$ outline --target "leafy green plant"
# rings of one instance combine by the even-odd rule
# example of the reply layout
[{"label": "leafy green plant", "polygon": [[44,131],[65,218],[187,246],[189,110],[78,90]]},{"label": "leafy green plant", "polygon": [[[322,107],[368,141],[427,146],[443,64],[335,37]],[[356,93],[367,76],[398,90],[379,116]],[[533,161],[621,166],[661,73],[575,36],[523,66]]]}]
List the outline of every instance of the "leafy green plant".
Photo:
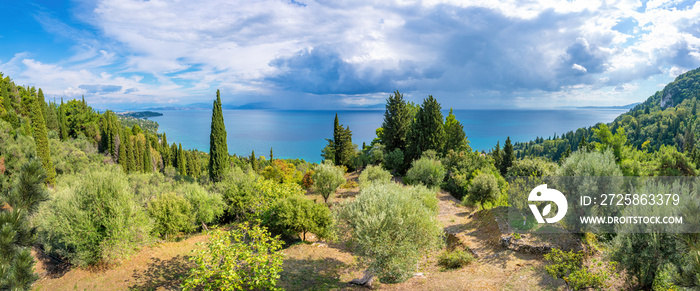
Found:
[{"label": "leafy green plant", "polygon": [[266,229],[258,226],[242,224],[233,230],[228,232],[220,230],[213,231],[208,242],[203,249],[197,250],[191,260],[197,266],[190,270],[189,274],[182,284],[183,290],[196,290],[200,289],[209,290],[277,290],[276,283],[282,270],[283,256],[281,251],[282,243],[279,239],[272,237]]},{"label": "leafy green plant", "polygon": [[564,280],[568,290],[583,290],[591,288],[600,290],[606,287],[605,280],[615,274],[616,262],[604,263],[593,259],[592,265],[595,271],[590,268],[583,265],[583,252],[572,252],[574,251],[565,252],[554,247],[551,252],[544,255],[545,260],[550,262],[545,268],[548,274],[555,278]]},{"label": "leafy green plant", "polygon": [[412,162],[412,166],[406,174],[407,182],[410,184],[416,184],[420,183],[429,187],[438,187],[445,177],[446,171],[439,160],[423,157]]},{"label": "leafy green plant", "polygon": [[357,255],[361,257],[360,262],[367,267],[367,274],[378,275],[382,282],[400,282],[406,280],[414,269],[419,259],[424,255],[427,250],[434,249],[442,244],[442,228],[437,220],[437,199],[434,191],[422,186],[406,187],[396,184],[379,184],[373,183],[363,188],[357,199],[341,207],[337,214],[338,232],[341,238],[348,240]]},{"label": "leafy green plant", "polygon": [[476,202],[480,203],[481,207],[483,208],[485,203],[490,201],[494,201],[498,199],[500,194],[500,191],[497,179],[493,174],[486,172],[482,172],[479,170],[477,170],[474,177],[470,182],[468,188],[468,192],[467,201],[472,203]]},{"label": "leafy green plant", "polygon": [[395,148],[394,150],[390,152],[385,155],[385,167],[389,170],[394,174],[403,173],[404,169],[404,163],[405,155],[403,151],[399,148]]},{"label": "leafy green plant", "polygon": [[328,238],[331,234],[332,219],[330,210],[325,205],[316,203],[308,199],[302,195],[296,195],[279,201],[276,204],[271,210],[267,222],[272,229],[280,231],[289,237],[295,237],[300,233],[302,234],[301,239],[305,241],[307,231],[316,234],[318,238]]},{"label": "leafy green plant", "polygon": [[467,265],[471,263],[474,259],[470,252],[465,250],[458,249],[453,251],[446,251],[441,254],[438,258],[438,264],[448,269],[453,269],[460,268]]},{"label": "leafy green plant", "polygon": [[391,173],[378,166],[372,165],[368,165],[362,172],[359,177],[359,183],[361,187],[373,182],[380,183],[389,183],[392,177]]},{"label": "leafy green plant", "polygon": [[328,202],[330,195],[335,192],[337,188],[344,184],[346,181],[343,175],[343,171],[329,163],[324,163],[319,165],[316,169],[314,174],[312,178],[314,182],[314,191],[322,195],[324,202]]},{"label": "leafy green plant", "polygon": [[194,230],[194,223],[195,217],[192,213],[192,207],[186,199],[173,193],[166,193],[160,195],[149,202],[147,207],[149,215],[156,221],[153,228],[153,233],[166,239],[170,236],[176,235],[182,232],[188,233]]}]

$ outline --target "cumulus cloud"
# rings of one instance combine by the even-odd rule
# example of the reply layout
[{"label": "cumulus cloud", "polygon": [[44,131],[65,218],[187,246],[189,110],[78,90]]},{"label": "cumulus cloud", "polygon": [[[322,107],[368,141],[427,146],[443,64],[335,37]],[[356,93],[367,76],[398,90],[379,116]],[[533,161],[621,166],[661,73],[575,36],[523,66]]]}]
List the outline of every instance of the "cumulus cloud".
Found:
[{"label": "cumulus cloud", "polygon": [[82,3],[79,17],[90,24],[90,29],[76,29],[44,15],[37,17],[47,30],[76,42],[71,55],[59,63],[44,62],[24,53],[0,65],[0,69],[20,72],[19,77],[53,88],[56,94],[85,94],[138,101],[185,103],[210,96],[218,87],[233,105],[265,101],[282,106],[333,105],[350,106],[382,103],[384,99],[366,96],[385,96],[396,88],[415,97],[440,92],[456,107],[477,103],[543,99],[572,101],[567,96],[608,99],[617,94],[632,94],[649,87],[628,85],[659,76],[675,75],[700,66],[700,4],[683,1],[641,3],[635,0],[601,1],[582,0],[562,2],[540,1],[459,1],[443,0],[367,2],[363,1],[285,1],[279,0],[245,1],[177,1],[102,0]]}]

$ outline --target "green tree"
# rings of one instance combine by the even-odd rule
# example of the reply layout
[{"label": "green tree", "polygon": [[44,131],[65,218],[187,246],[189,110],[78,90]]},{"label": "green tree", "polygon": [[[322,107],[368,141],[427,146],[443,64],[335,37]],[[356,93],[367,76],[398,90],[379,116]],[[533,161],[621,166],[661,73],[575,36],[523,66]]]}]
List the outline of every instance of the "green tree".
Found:
[{"label": "green tree", "polygon": [[505,175],[515,159],[514,153],[513,146],[511,142],[510,137],[507,137],[503,150],[503,154],[499,168],[502,175]]},{"label": "green tree", "polygon": [[327,163],[323,163],[318,165],[312,177],[314,183],[313,187],[315,192],[321,194],[324,199],[326,203],[331,194],[335,192],[340,186],[346,182],[342,170],[335,166],[331,164]]},{"label": "green tree", "polygon": [[65,109],[63,109],[67,106],[63,103],[63,98],[61,98],[61,103],[58,108],[58,114],[57,119],[58,117],[59,134],[60,138],[62,141],[67,140],[69,136],[68,132],[67,117],[66,119]]},{"label": "green tree", "polygon": [[39,102],[34,102],[32,112],[32,122],[35,142],[38,156],[41,160],[43,166],[46,171],[46,182],[49,184],[55,184],[56,173],[51,159],[46,123],[42,110],[44,106]]},{"label": "green tree", "polygon": [[491,154],[494,161],[494,165],[500,170],[501,161],[502,161],[500,145],[500,141],[497,141],[497,143],[494,149]]},{"label": "green tree", "polygon": [[162,134],[161,147],[161,156],[163,160],[163,165],[164,167],[171,166],[172,164],[170,154],[171,156],[169,145],[167,141],[167,137],[165,132]]},{"label": "green tree", "polygon": [[187,176],[187,161],[185,155],[187,154],[183,151],[182,146],[180,142],[178,145],[178,155],[177,153],[178,159],[178,166],[179,174],[182,176]]},{"label": "green tree", "polygon": [[415,269],[420,258],[431,249],[435,249],[442,244],[443,229],[437,219],[438,201],[433,191],[421,186],[411,187],[404,187],[394,183],[381,184],[372,182],[368,187],[364,187],[355,200],[339,209],[336,219],[340,235],[348,238],[356,254],[360,256],[360,260],[367,268],[365,272],[366,278],[360,282],[365,284],[371,281],[371,277],[378,276],[383,283],[401,282],[410,277]]},{"label": "green tree", "polygon": [[251,155],[250,160],[252,169],[256,172],[258,172],[258,167],[259,169],[257,158],[253,149]]},{"label": "green tree", "polygon": [[59,128],[58,123],[57,106],[55,102],[50,102],[48,106],[46,118],[47,124],[47,129],[50,130],[58,131]]},{"label": "green tree", "polygon": [[229,166],[229,157],[227,143],[227,135],[223,118],[222,107],[219,90],[217,90],[217,98],[214,102],[213,109],[211,126],[210,145],[209,175],[211,180],[215,182],[221,181],[225,172]]},{"label": "green tree", "polygon": [[227,232],[220,230],[215,230],[211,235],[209,241],[204,249],[197,250],[195,255],[190,259],[196,265],[190,271],[182,286],[184,290],[277,290],[276,283],[282,270],[283,256],[281,250],[283,243],[277,237],[272,237],[266,229],[258,226],[250,226],[246,224],[241,224],[231,231]]},{"label": "green tree", "polygon": [[383,129],[381,141],[386,147],[386,152],[391,152],[396,149],[406,150],[408,132],[409,132],[413,116],[410,113],[402,94],[397,89],[387,100],[383,123],[381,128]]},{"label": "green tree", "polygon": [[406,172],[406,179],[409,184],[422,184],[429,187],[438,187],[445,177],[446,171],[444,167],[440,161],[429,157],[425,156],[412,162],[412,167]]},{"label": "green tree", "polygon": [[194,230],[194,222],[195,218],[192,214],[192,207],[186,198],[171,193],[166,193],[160,195],[148,202],[147,208],[150,216],[154,219],[155,223],[153,229],[154,234],[167,239],[182,232],[187,233]]},{"label": "green tree", "polygon": [[451,107],[449,113],[445,120],[444,129],[445,127],[446,140],[444,149],[442,154],[447,154],[449,150],[453,150],[457,152],[464,151],[471,151],[469,146],[469,142],[464,131],[464,126],[458,121],[453,113],[453,109]]},{"label": "green tree", "polygon": [[498,199],[500,194],[500,191],[496,177],[490,173],[477,170],[474,174],[474,178],[470,181],[467,192],[468,190],[469,195],[467,200],[471,202],[478,202],[483,209],[485,202],[492,202]]},{"label": "green tree", "polygon": [[441,105],[430,95],[424,101],[415,118],[408,136],[408,155],[411,160],[419,158],[424,151],[429,150],[442,151],[446,142],[445,129],[443,123],[443,117],[441,111]]},{"label": "green tree", "polygon": [[2,99],[4,109],[8,112],[12,110],[13,108],[11,104],[11,98],[9,94],[9,90],[8,85],[6,82],[2,82],[2,84],[0,87],[0,96]]},{"label": "green tree", "polygon": [[314,233],[320,239],[329,237],[331,233],[332,218],[329,208],[322,204],[316,203],[301,195],[295,195],[279,201],[275,205],[271,210],[272,214],[268,222],[272,228],[281,232],[290,237],[295,237],[300,233],[302,234],[301,239],[305,242],[306,233]]},{"label": "green tree", "polygon": [[30,290],[32,285],[38,278],[34,273],[34,260],[30,251],[36,240],[36,228],[31,226],[30,220],[39,208],[39,204],[50,199],[43,182],[46,180],[45,171],[39,161],[35,160],[23,165],[11,190],[0,189],[0,228],[0,290]]}]

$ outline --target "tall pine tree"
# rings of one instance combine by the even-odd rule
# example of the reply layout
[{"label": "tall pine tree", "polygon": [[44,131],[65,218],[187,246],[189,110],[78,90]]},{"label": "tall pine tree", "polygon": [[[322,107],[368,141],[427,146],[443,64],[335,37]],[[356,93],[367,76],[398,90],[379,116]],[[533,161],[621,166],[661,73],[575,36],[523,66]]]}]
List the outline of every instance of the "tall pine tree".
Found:
[{"label": "tall pine tree", "polygon": [[409,142],[408,155],[411,160],[419,158],[424,151],[433,149],[438,152],[442,151],[444,147],[446,139],[441,110],[441,105],[430,95],[424,101],[416,116],[409,133],[408,144]]},{"label": "tall pine tree", "polygon": [[0,228],[0,290],[29,290],[38,277],[34,273],[34,259],[31,254],[31,249],[36,240],[36,229],[31,227],[30,218],[39,208],[40,203],[49,199],[49,195],[43,184],[47,178],[41,163],[36,159],[22,166],[14,186],[10,191],[0,188]]},{"label": "tall pine tree", "polygon": [[504,145],[503,152],[503,154],[500,166],[500,170],[502,175],[505,175],[508,169],[511,167],[514,160],[515,159],[513,146],[511,142],[510,137],[508,136]]},{"label": "tall pine tree", "polygon": [[50,155],[50,148],[46,125],[46,121],[43,114],[42,108],[45,107],[40,100],[33,102],[33,108],[31,112],[33,131],[38,156],[41,160],[43,166],[46,172],[46,182],[52,185],[55,181],[56,173]]},{"label": "tall pine tree", "polygon": [[403,96],[397,89],[387,100],[382,127],[383,129],[383,134],[381,142],[384,144],[386,152],[391,152],[395,149],[398,148],[405,152],[407,145],[407,137],[410,130],[412,116],[411,116],[405,100],[404,101]]},{"label": "tall pine tree", "polygon": [[449,113],[445,120],[444,129],[445,127],[446,140],[444,152],[446,155],[450,150],[454,150],[455,152],[468,151],[472,151],[469,147],[469,142],[464,131],[463,125],[458,121],[453,113],[453,109],[451,107]]},{"label": "tall pine tree", "polygon": [[167,141],[167,137],[165,133],[162,134],[161,149],[161,156],[163,160],[163,163],[166,167],[171,165],[170,154],[170,149]]},{"label": "tall pine tree", "polygon": [[341,143],[342,141],[341,136],[343,132],[343,128],[341,124],[340,126],[339,120],[337,112],[335,115],[334,124],[333,142],[334,152],[335,156],[333,160],[336,165],[338,165],[342,164],[342,157],[343,153],[339,150],[341,147]]},{"label": "tall pine tree", "polygon": [[181,143],[179,144],[178,145],[178,166],[179,172],[181,176],[187,176],[187,167],[185,153],[183,151]]},{"label": "tall pine tree", "polygon": [[222,180],[225,172],[228,168],[229,164],[229,157],[227,145],[227,133],[226,133],[219,90],[217,90],[217,97],[213,105],[210,139],[210,147],[209,174],[211,181],[218,182]]}]

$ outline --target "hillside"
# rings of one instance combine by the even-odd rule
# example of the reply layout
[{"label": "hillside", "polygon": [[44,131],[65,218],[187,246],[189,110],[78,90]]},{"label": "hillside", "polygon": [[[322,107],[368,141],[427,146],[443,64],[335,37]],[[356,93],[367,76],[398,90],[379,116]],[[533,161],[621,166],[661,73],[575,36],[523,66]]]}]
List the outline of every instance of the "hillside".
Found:
[{"label": "hillside", "polygon": [[[687,149],[692,152],[696,143],[698,123],[697,112],[697,103],[700,96],[700,68],[681,74],[672,82],[665,86],[663,90],[657,92],[642,103],[635,106],[628,112],[620,115],[612,122],[607,125],[614,134],[619,129],[623,129],[629,144],[635,148],[656,151],[663,145],[675,146],[679,151],[684,151],[686,145],[693,145]],[[600,141],[595,135],[592,129],[600,125],[600,123],[592,127],[581,128],[567,132],[559,136],[539,137],[532,141],[515,143],[514,147],[516,151],[517,157],[533,156],[542,157],[558,162],[569,151],[575,151],[583,139],[588,143]]]}]

